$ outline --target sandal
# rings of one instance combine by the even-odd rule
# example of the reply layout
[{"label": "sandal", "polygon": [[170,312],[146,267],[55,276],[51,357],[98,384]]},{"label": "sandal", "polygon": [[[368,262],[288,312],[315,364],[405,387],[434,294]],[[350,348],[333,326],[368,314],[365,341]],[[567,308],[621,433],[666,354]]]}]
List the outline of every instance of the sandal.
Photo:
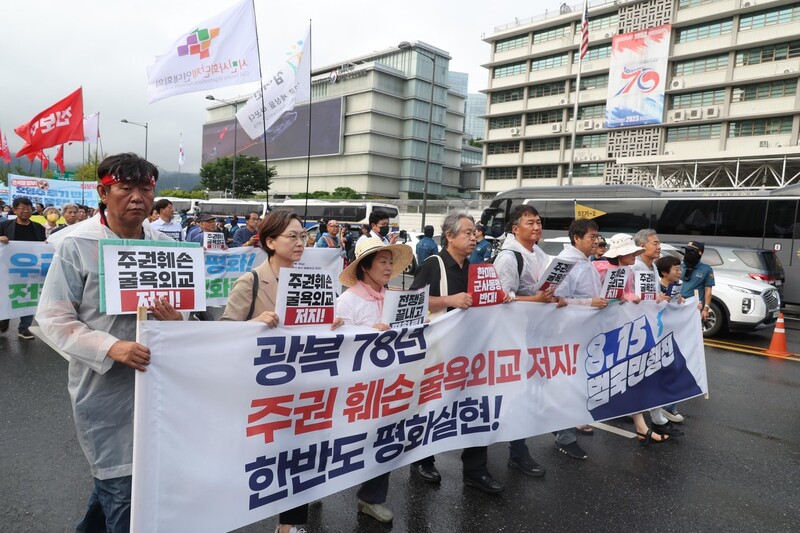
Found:
[{"label": "sandal", "polygon": [[[648,431],[644,434],[636,432],[636,439],[641,446],[648,446],[651,442],[655,444],[659,444],[667,441],[670,439],[669,435],[654,433],[652,429],[648,429]],[[653,434],[661,436],[659,440],[653,440]]]},{"label": "sandal", "polygon": [[590,436],[594,434],[594,429],[591,425],[587,425],[576,426],[576,430],[582,434]]}]

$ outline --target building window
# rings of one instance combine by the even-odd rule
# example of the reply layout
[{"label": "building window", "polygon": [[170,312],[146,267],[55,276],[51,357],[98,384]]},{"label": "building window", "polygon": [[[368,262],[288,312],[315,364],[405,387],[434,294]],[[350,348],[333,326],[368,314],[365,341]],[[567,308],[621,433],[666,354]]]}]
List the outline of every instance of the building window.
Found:
[{"label": "building window", "polygon": [[548,69],[566,65],[568,61],[569,54],[565,53],[565,54],[550,56],[532,60],[531,63],[531,71],[535,71]]},{"label": "building window", "polygon": [[794,42],[771,45],[739,51],[736,54],[736,66],[744,66],[784,60],[800,56],[800,40]]},{"label": "building window", "polygon": [[[578,112],[578,119],[580,120],[594,118],[604,118],[606,114],[606,104],[599,104],[597,105],[579,107]],[[574,113],[574,109],[569,107],[568,116],[568,120],[572,120]]]},{"label": "building window", "polygon": [[495,52],[501,52],[518,48],[523,47],[527,45],[529,41],[529,37],[526,33],[525,35],[517,36],[501,40],[496,41],[495,48]]},{"label": "building window", "polygon": [[730,122],[729,127],[729,138],[768,135],[791,133],[793,119],[790,117],[780,117],[752,120]]},{"label": "building window", "polygon": [[703,57],[673,64],[673,76],[682,76],[727,69],[729,62],[729,58],[728,54],[722,54],[720,55]]},{"label": "building window", "polygon": [[527,61],[521,62],[495,67],[493,73],[493,78],[501,78],[525,73],[527,69]]},{"label": "building window", "polygon": [[712,4],[724,0],[679,0],[678,9],[687,9],[704,5]]},{"label": "building window", "polygon": [[725,89],[719,89],[717,90],[707,91],[684,94],[670,96],[670,108],[675,109],[690,108],[723,104],[725,100]]},{"label": "building window", "polygon": [[506,142],[488,143],[488,154],[496,154],[519,153],[519,142],[513,141],[511,142]]},{"label": "building window", "polygon": [[556,178],[558,177],[558,165],[538,165],[536,166],[527,166],[523,167],[523,179],[533,179]]},{"label": "building window", "polygon": [[542,112],[528,113],[526,116],[526,125],[530,125],[554,123],[562,123],[563,115],[561,110],[551,110]]},{"label": "building window", "polygon": [[547,137],[549,138],[535,139],[525,141],[525,152],[551,151],[556,150],[560,150],[560,138],[556,137]]},{"label": "building window", "polygon": [[496,168],[491,168],[487,169],[486,180],[504,179],[516,179],[517,175],[517,167],[498,167]]},{"label": "building window", "polygon": [[789,80],[782,80],[742,86],[733,88],[732,97],[732,102],[748,101],[757,100],[779,98],[787,96],[795,96],[797,91],[797,79],[791,79]]},{"label": "building window", "polygon": [[[590,17],[589,24],[589,31],[618,26],[619,22],[618,13],[614,13],[607,16],[600,18],[594,18]],[[579,29],[581,22],[579,21],[576,23]]]},{"label": "building window", "polygon": [[719,139],[721,135],[721,124],[702,124],[704,125],[667,128],[667,142],[687,141],[713,139]]},{"label": "building window", "polygon": [[[603,75],[589,76],[591,77],[581,78],[580,87],[581,91],[588,90],[607,88],[609,79],[608,74],[601,74]],[[571,92],[575,92],[574,89],[574,83],[571,87]]]},{"label": "building window", "polygon": [[602,176],[604,173],[605,165],[602,163],[590,163],[586,164],[577,164],[573,166],[573,177],[579,177]]},{"label": "building window", "polygon": [[533,33],[533,43],[536,44],[552,40],[571,35],[572,31],[570,25],[567,25],[547,30]]},{"label": "building window", "polygon": [[524,98],[524,88],[513,89],[504,91],[500,91],[491,93],[491,103],[493,104],[517,101]]},{"label": "building window", "polygon": [[[592,48],[589,48],[586,54],[583,59],[585,61],[591,61],[608,57],[610,57],[611,53],[611,44],[607,44]],[[573,63],[578,63],[579,59],[579,53],[573,53]]]},{"label": "building window", "polygon": [[521,115],[507,115],[509,116],[495,117],[489,119],[489,129],[499,129],[513,127],[517,127],[521,126],[522,120]]},{"label": "building window", "polygon": [[554,82],[531,86],[529,88],[529,98],[535,98],[560,94],[564,94],[566,91],[564,82]]},{"label": "building window", "polygon": [[731,34],[732,28],[732,19],[727,19],[722,21],[717,21],[709,24],[705,24],[694,26],[677,31],[676,43],[683,43]]},{"label": "building window", "polygon": [[[576,136],[576,148],[592,148],[603,147],[607,145],[607,134],[586,135],[582,135]],[[566,149],[571,149],[571,137],[567,137]]]},{"label": "building window", "polygon": [[800,5],[796,5],[764,11],[740,17],[739,31],[744,31],[778,25],[791,23],[800,20]]}]

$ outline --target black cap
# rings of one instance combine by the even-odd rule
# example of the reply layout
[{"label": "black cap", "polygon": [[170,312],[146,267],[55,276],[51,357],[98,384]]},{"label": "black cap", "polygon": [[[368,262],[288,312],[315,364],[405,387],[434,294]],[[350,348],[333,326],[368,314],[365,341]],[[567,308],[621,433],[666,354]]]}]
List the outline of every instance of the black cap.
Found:
[{"label": "black cap", "polygon": [[697,250],[701,252],[701,253],[704,252],[704,245],[702,242],[696,241],[689,241],[688,245],[683,247],[685,249],[692,248]]},{"label": "black cap", "polygon": [[196,221],[199,222],[203,222],[211,220],[216,220],[215,216],[211,214],[198,214],[196,217]]}]

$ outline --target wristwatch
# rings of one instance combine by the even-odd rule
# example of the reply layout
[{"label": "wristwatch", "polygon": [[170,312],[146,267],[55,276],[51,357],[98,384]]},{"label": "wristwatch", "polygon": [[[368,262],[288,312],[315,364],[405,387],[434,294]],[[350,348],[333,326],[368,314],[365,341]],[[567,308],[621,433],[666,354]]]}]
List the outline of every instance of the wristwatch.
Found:
[{"label": "wristwatch", "polygon": [[705,309],[710,309],[710,306],[708,305],[704,305],[704,308],[702,309],[707,310]]}]

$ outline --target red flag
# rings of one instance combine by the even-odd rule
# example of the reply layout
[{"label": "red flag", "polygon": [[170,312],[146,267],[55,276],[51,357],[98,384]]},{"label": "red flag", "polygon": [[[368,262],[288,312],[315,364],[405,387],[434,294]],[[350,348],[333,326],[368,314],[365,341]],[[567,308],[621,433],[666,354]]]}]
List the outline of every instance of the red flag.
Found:
[{"label": "red flag", "polygon": [[83,111],[82,88],[80,88],[60,101],[36,115],[31,121],[15,128],[15,132],[25,141],[25,146],[15,155],[20,156],[31,152],[35,152],[61,144],[71,140],[83,141],[84,137],[83,124]]},{"label": "red flag", "polygon": [[36,158],[38,154],[34,152],[30,152],[26,154],[25,155],[31,164],[34,160]]},{"label": "red flag", "polygon": [[62,143],[59,147],[54,157],[54,161],[57,165],[61,173],[63,174],[65,173],[64,156],[64,146]]},{"label": "red flag", "polygon": [[43,150],[41,150],[35,154],[35,157],[39,158],[41,161],[42,167],[42,171],[45,171],[48,167],[49,163],[49,159]]},{"label": "red flag", "polygon": [[4,163],[9,164],[11,161],[11,157],[8,145],[6,136],[0,132],[0,157]]},{"label": "red flag", "polygon": [[588,1],[584,1],[584,9],[581,26],[580,60],[584,58],[588,51],[589,39],[589,32],[588,9]]}]

